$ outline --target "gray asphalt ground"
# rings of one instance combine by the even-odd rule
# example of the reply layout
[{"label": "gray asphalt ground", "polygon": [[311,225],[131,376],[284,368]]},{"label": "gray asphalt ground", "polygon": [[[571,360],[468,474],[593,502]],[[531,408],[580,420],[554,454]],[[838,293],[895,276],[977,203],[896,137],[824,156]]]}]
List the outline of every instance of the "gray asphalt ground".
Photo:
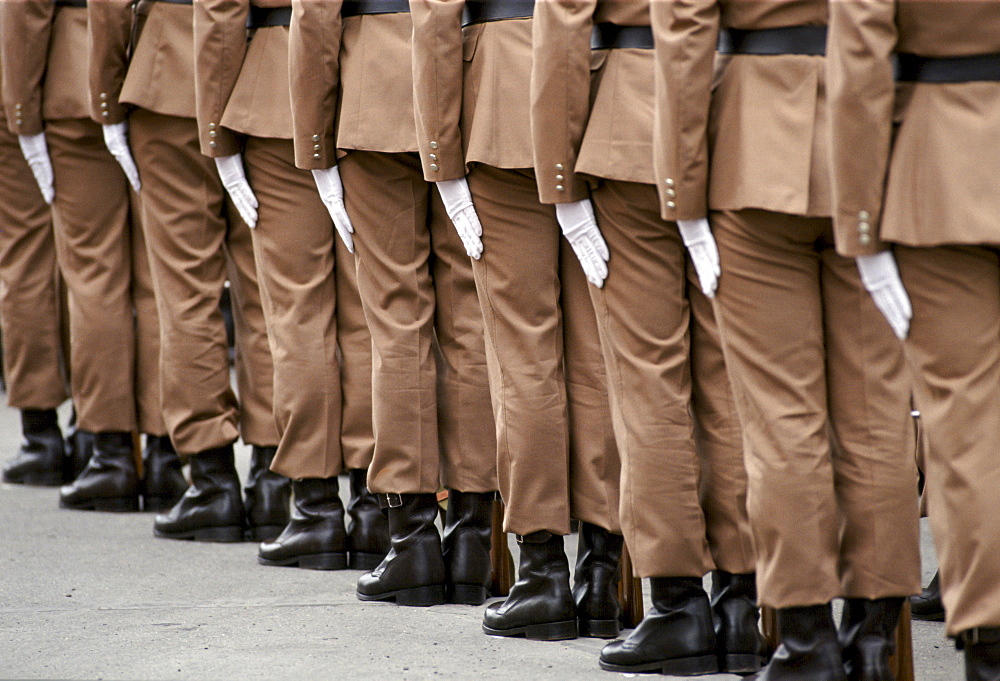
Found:
[{"label": "gray asphalt ground", "polygon": [[[486,637],[480,630],[482,608],[450,605],[421,609],[358,601],[354,595],[356,571],[325,572],[258,566],[255,544],[209,544],[155,539],[152,534],[152,517],[147,514],[110,514],[59,510],[56,490],[0,485],[0,679],[393,679],[544,679],[605,680],[638,675],[603,673],[596,664],[602,641],[587,639],[552,643]],[[962,676],[960,660],[938,624],[914,622],[916,678],[922,681],[958,681]],[[9,459],[19,442],[18,412],[0,405],[0,459]],[[926,582],[936,569],[930,538],[924,527],[924,574]],[[238,463],[243,474],[248,466],[248,450],[240,447]],[[575,536],[566,541],[572,563],[575,552]],[[740,677],[716,675],[699,678],[715,681]]]}]

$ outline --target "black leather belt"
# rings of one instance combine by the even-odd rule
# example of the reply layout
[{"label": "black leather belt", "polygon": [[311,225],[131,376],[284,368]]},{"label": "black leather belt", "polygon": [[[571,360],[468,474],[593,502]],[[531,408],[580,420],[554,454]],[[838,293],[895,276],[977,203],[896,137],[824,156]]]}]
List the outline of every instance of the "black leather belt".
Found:
[{"label": "black leather belt", "polygon": [[60,7],[87,8],[87,0],[55,0],[55,6]]},{"label": "black leather belt", "polygon": [[601,23],[594,26],[591,38],[591,50],[610,49],[654,49],[654,44],[651,26],[624,26],[608,23]]},{"label": "black leather belt", "polygon": [[535,0],[471,0],[466,2],[462,23],[463,27],[471,25],[503,20],[532,18],[534,9]]},{"label": "black leather belt", "polygon": [[247,21],[247,27],[253,29],[268,27],[283,26],[289,26],[293,9],[289,6],[285,7],[260,7],[251,5]]},{"label": "black leather belt", "polygon": [[190,5],[194,4],[192,0],[148,0],[154,2],[163,2],[171,4]]},{"label": "black leather belt", "polygon": [[341,17],[349,17],[363,15],[401,13],[409,13],[410,9],[408,0],[345,0],[342,6]]},{"label": "black leather belt", "polygon": [[827,35],[827,26],[795,26],[756,30],[725,29],[720,32],[718,48],[719,52],[725,54],[770,55],[808,55],[821,56],[825,55]]},{"label": "black leather belt", "polygon": [[928,58],[910,54],[901,53],[897,55],[898,63],[897,80],[908,82],[951,83],[982,81],[1000,81],[1000,54],[989,54],[960,57],[938,58]]}]

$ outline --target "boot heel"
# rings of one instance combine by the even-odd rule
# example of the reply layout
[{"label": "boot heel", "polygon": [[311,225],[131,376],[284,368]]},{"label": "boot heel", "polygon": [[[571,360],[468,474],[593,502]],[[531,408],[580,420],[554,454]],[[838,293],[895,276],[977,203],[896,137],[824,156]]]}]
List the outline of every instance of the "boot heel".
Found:
[{"label": "boot heel", "polygon": [[252,527],[248,531],[249,540],[256,542],[267,542],[274,541],[280,535],[284,528],[282,525],[261,525]]},{"label": "boot heel", "polygon": [[369,553],[363,552],[350,552],[349,568],[352,569],[367,571],[373,571],[381,562],[385,556],[384,554]]},{"label": "boot heel", "polygon": [[488,589],[482,586],[465,584],[454,584],[451,589],[449,596],[448,602],[452,604],[472,605],[475,606],[482,605],[488,599],[489,595]]},{"label": "boot heel", "polygon": [[719,665],[719,671],[727,673],[744,675],[756,672],[760,670],[762,666],[762,661],[759,655],[753,654],[727,654],[720,657],[718,661]]},{"label": "boot heel", "polygon": [[396,604],[403,606],[407,606],[424,607],[443,604],[446,602],[444,585],[430,585],[432,586],[419,587],[400,590],[395,593]]},{"label": "boot heel", "polygon": [[309,554],[298,557],[298,568],[321,570],[341,570],[347,568],[347,553],[321,553],[319,554]]},{"label": "boot heel", "polygon": [[568,640],[577,638],[578,634],[577,624],[576,620],[570,620],[568,621],[556,622],[525,626],[524,631],[525,638],[531,640],[549,641]]},{"label": "boot heel", "polygon": [[713,655],[703,656],[671,659],[665,660],[661,663],[661,673],[665,675],[673,675],[688,676],[715,673],[719,671],[718,659]]},{"label": "boot heel", "polygon": [[236,526],[229,526],[227,527],[209,527],[195,530],[188,536],[196,541],[224,543],[235,543],[244,541],[244,532],[243,528]]},{"label": "boot heel", "polygon": [[116,498],[98,498],[93,501],[94,510],[104,512],[135,512],[139,510],[139,501],[138,497],[118,497]]},{"label": "boot heel", "polygon": [[578,619],[579,636],[585,637],[605,639],[612,639],[618,637],[620,630],[620,622],[616,619],[605,620],[583,619]]}]

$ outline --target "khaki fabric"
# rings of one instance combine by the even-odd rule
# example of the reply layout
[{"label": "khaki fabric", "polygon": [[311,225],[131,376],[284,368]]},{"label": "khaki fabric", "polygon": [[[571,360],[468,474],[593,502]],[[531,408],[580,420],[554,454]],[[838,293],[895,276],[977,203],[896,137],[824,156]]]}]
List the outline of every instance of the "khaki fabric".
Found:
[{"label": "khaki fabric", "polygon": [[995,523],[1000,475],[996,460],[1000,445],[1000,253],[995,247],[948,246],[935,248],[897,247],[896,254],[902,279],[913,306],[913,317],[905,349],[913,371],[916,402],[925,426],[925,466],[929,516],[939,560],[942,593],[947,619],[947,633],[953,636],[972,627],[1000,627],[1000,587],[996,559],[1000,544],[1000,529]]},{"label": "khaki fabric", "polygon": [[496,423],[500,488],[506,507],[503,530],[522,535],[541,530],[568,535],[570,517],[621,533],[618,517],[620,464],[614,438],[604,365],[595,316],[587,291],[587,281],[568,243],[561,236],[553,207],[540,204],[534,174],[529,170],[507,170],[476,164],[467,178],[483,228],[484,255],[472,265],[485,322],[487,354]]},{"label": "khaki fabric", "polygon": [[[191,85],[194,79],[193,10],[191,5],[141,0],[136,7],[135,26],[131,29],[135,36],[128,71],[118,98],[121,103],[131,104],[162,115],[194,119],[196,115],[195,95]],[[106,66],[93,63],[90,69],[113,68],[115,60],[111,59]],[[123,16],[113,25],[118,26],[128,20]],[[92,40],[97,43],[101,36],[92,35]]]},{"label": "khaki fabric", "polygon": [[[278,436],[272,409],[273,368],[259,293],[250,232],[226,197],[212,160],[199,154],[197,121],[137,109],[130,118],[131,146],[143,181],[142,196],[143,219],[161,326],[162,405],[167,428],[176,449],[183,457],[227,444],[242,436],[245,443],[262,446],[277,446]],[[240,399],[238,404],[230,383],[228,355],[219,301],[227,275],[231,283],[236,327],[236,376]]]},{"label": "khaki fabric", "polygon": [[863,287],[854,261],[834,253],[832,221],[751,210],[713,213],[711,219],[723,267],[715,302],[735,397],[747,443],[748,507],[757,555],[759,602],[777,608],[822,604],[838,597],[874,598],[911,595],[920,591],[917,483],[910,403],[910,382],[901,347]]},{"label": "khaki fabric", "polygon": [[368,477],[369,488],[376,493],[431,493],[441,486],[467,492],[496,491],[496,443],[492,415],[483,328],[470,262],[433,186],[424,181],[417,155],[354,151],[342,158],[339,166],[345,189],[346,205],[355,229],[358,287],[373,346],[373,384],[375,451]]},{"label": "khaki fabric", "polygon": [[700,576],[715,568],[734,573],[754,572],[755,559],[746,507],[747,478],[744,466],[742,438],[711,302],[700,290],[698,280],[675,225],[661,219],[655,185],[608,181],[601,183],[593,193],[596,217],[612,255],[604,288],[589,287],[597,317],[609,378],[612,411],[622,464],[621,521],[636,577]]}]

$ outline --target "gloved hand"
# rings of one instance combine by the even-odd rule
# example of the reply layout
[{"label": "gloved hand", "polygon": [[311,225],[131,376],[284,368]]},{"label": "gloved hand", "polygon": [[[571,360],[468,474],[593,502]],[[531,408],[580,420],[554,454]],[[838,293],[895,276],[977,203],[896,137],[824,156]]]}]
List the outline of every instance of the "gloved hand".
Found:
[{"label": "gloved hand", "polygon": [[313,169],[312,173],[321,198],[331,217],[337,231],[349,252],[354,253],[353,233],[354,229],[346,208],[344,200],[344,191],[338,167],[334,166],[327,169]]},{"label": "gloved hand", "polygon": [[127,123],[122,122],[117,124],[110,124],[102,126],[106,147],[122,168],[128,180],[134,191],[139,192],[141,185],[138,170],[130,151],[127,138]]},{"label": "gloved hand", "polygon": [[597,225],[592,204],[589,198],[575,202],[556,205],[556,216],[564,235],[570,243],[590,283],[601,288],[608,274],[607,262],[609,258],[609,251]]},{"label": "gloved hand", "polygon": [[435,182],[447,212],[461,239],[469,256],[477,260],[481,257],[483,250],[482,237],[482,227],[472,201],[471,193],[466,178]]},{"label": "gloved hand", "polygon": [[54,175],[44,133],[33,135],[24,135],[18,136],[19,145],[43,196],[46,203],[51,205],[54,199]]},{"label": "gloved hand", "polygon": [[242,218],[250,228],[255,228],[258,216],[257,209],[259,204],[248,183],[246,178],[241,154],[237,153],[229,156],[216,158],[215,161],[221,181],[234,203]]},{"label": "gloved hand", "polygon": [[692,220],[678,220],[677,223],[683,242],[689,253],[697,273],[702,290],[707,297],[714,298],[721,273],[720,259],[716,242],[710,228],[707,218]]},{"label": "gloved hand", "polygon": [[888,321],[896,336],[902,341],[907,337],[912,316],[912,307],[907,293],[902,283],[892,251],[884,251],[873,255],[857,256],[856,261],[863,285],[871,295],[876,305]]}]

